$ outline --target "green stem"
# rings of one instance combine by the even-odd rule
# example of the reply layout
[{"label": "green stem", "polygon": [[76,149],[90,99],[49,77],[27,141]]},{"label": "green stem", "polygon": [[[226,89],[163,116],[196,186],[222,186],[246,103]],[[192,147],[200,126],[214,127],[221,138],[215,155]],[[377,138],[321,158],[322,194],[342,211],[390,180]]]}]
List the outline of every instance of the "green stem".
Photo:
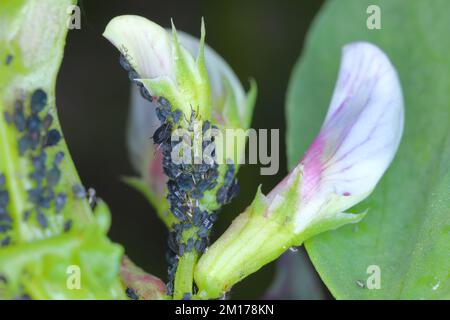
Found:
[{"label": "green stem", "polygon": [[191,252],[187,252],[179,258],[177,270],[175,275],[174,286],[174,290],[173,299],[178,300],[182,299],[185,293],[192,295],[192,291],[194,279],[194,273],[195,267],[197,263],[198,258],[198,254],[196,250],[192,250]]}]

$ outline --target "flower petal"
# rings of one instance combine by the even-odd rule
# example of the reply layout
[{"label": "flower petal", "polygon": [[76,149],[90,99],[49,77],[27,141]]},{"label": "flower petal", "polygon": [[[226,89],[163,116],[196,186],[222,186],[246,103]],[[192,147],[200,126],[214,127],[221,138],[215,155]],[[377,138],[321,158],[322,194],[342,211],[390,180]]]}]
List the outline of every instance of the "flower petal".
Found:
[{"label": "flower petal", "polygon": [[126,58],[141,78],[147,78],[149,79],[164,76],[174,78],[174,68],[172,60],[171,38],[165,29],[147,19],[139,16],[129,15],[125,15],[116,17],[109,22],[103,34]]},{"label": "flower petal", "polygon": [[338,79],[334,92],[330,108],[320,132],[302,160],[304,179],[302,186],[302,196],[305,202],[320,192],[333,193],[348,199],[348,201],[342,201],[342,211],[365,198],[373,189],[392,161],[399,145],[403,130],[404,114],[403,98],[400,84],[396,71],[385,54],[377,47],[368,43],[360,42],[350,44],[344,47],[342,61]]}]

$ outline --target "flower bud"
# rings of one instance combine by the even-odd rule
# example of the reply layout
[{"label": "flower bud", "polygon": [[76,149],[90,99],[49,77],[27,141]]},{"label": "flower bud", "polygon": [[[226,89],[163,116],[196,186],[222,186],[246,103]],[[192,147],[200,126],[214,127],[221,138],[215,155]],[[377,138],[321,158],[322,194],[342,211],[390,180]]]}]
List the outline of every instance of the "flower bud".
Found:
[{"label": "flower bud", "polygon": [[322,128],[303,158],[295,168],[265,197],[259,190],[253,203],[239,216],[235,219],[230,227],[200,260],[196,271],[195,278],[200,291],[200,296],[213,297],[219,296],[237,282],[279,256],[291,246],[298,246],[307,239],[319,233],[361,220],[365,214],[351,214],[344,211],[366,198],[373,190],[393,159],[398,148],[403,130],[404,112],[402,92],[397,74],[387,57],[380,49],[369,43],[355,43],[345,46],[338,79],[329,109]]}]

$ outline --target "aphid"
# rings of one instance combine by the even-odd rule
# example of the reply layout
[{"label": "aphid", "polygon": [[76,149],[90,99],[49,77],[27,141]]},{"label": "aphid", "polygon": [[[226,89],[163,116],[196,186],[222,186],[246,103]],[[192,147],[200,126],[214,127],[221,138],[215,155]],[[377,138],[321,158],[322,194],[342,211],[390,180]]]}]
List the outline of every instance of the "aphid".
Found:
[{"label": "aphid", "polygon": [[170,103],[166,98],[162,97],[158,97],[157,101],[163,108],[167,108],[171,109],[171,107]]},{"label": "aphid", "polygon": [[72,223],[73,223],[71,219],[70,219],[66,221],[65,222],[63,228],[65,233],[66,232],[70,231],[72,227]]},{"label": "aphid", "polygon": [[183,294],[182,300],[191,300],[191,293],[186,292],[186,293]]},{"label": "aphid", "polygon": [[36,170],[45,169],[45,167],[47,156],[45,152],[42,152],[39,156],[31,157],[31,161],[33,166]]},{"label": "aphid", "polygon": [[217,203],[222,204],[222,205],[227,203],[227,197],[228,191],[226,187],[224,186],[223,186],[217,190],[216,199]]},{"label": "aphid", "polygon": [[13,55],[11,54],[9,54],[6,56],[5,63],[8,67],[11,63],[13,59]]},{"label": "aphid", "polygon": [[8,191],[0,191],[0,208],[6,208],[8,205],[10,198],[9,200],[9,195]]},{"label": "aphid", "polygon": [[203,220],[202,225],[206,230],[210,230],[212,228],[213,224],[211,220],[210,221],[209,216],[207,219]]},{"label": "aphid", "polygon": [[8,282],[6,276],[4,274],[0,274],[0,282],[2,282],[6,284]]},{"label": "aphid", "polygon": [[42,123],[40,119],[37,115],[33,114],[26,120],[26,125],[28,130],[39,130],[40,128]]},{"label": "aphid", "polygon": [[25,116],[22,109],[16,109],[13,116],[13,121],[17,130],[20,132],[22,132],[25,130],[26,126],[26,121]]},{"label": "aphid", "polygon": [[152,97],[148,90],[144,87],[146,86],[141,86],[140,89],[140,93],[143,98],[149,101],[152,101]]},{"label": "aphid", "polygon": [[67,199],[67,195],[63,193],[59,193],[56,197],[55,201],[55,205],[56,213],[60,213],[64,207],[66,203]]},{"label": "aphid", "polygon": [[9,236],[7,236],[1,241],[0,246],[2,246],[3,247],[9,245],[11,240],[11,237]]},{"label": "aphid", "polygon": [[195,184],[193,180],[191,175],[183,174],[176,179],[176,181],[181,189],[187,192],[191,191],[192,190],[195,188]]},{"label": "aphid", "polygon": [[183,212],[177,207],[173,207],[172,210],[172,212],[177,219],[181,221],[185,221],[186,219],[186,218]]},{"label": "aphid", "polygon": [[121,54],[119,60],[120,64],[126,71],[130,71],[132,68],[130,64],[126,58],[123,54]]},{"label": "aphid", "polygon": [[135,79],[138,79],[139,77],[138,73],[135,70],[131,69],[128,74],[129,80],[133,82],[135,82]]},{"label": "aphid", "polygon": [[54,146],[58,144],[61,139],[61,135],[59,131],[56,129],[51,129],[48,133],[45,140],[44,147]]},{"label": "aphid", "polygon": [[40,130],[31,130],[28,132],[28,136],[31,144],[31,147],[34,151],[38,147],[40,140],[41,135]]},{"label": "aphid", "polygon": [[48,227],[48,221],[46,217],[42,211],[38,210],[38,214],[36,216],[37,221],[42,228],[45,229]]},{"label": "aphid", "polygon": [[54,159],[53,164],[55,165],[59,165],[62,161],[64,157],[64,152],[60,151],[61,152],[57,152]]},{"label": "aphid", "polygon": [[229,202],[239,194],[239,190],[240,190],[238,183],[237,185],[237,180],[234,180],[233,184],[229,189],[227,197],[227,201]]},{"label": "aphid", "polygon": [[168,239],[168,245],[169,249],[173,251],[173,252],[177,252],[177,250],[176,235],[174,233],[170,233]]},{"label": "aphid", "polygon": [[32,112],[36,114],[42,111],[47,103],[47,95],[45,91],[41,89],[36,89],[33,93],[31,97],[31,108]]},{"label": "aphid", "polygon": [[28,211],[25,211],[23,217],[23,221],[28,221],[31,215],[31,211],[30,210],[26,210]]},{"label": "aphid", "polygon": [[0,188],[4,186],[6,181],[6,178],[4,174],[0,174]]},{"label": "aphid", "polygon": [[72,187],[72,190],[75,197],[80,199],[85,197],[86,195],[86,193],[85,188],[81,185],[77,184]]},{"label": "aphid", "polygon": [[136,293],[132,288],[127,288],[126,291],[126,295],[132,300],[139,300],[139,296]]},{"label": "aphid", "polygon": [[197,233],[198,237],[203,238],[207,237],[209,231],[210,230],[206,228],[202,226],[201,225],[198,232],[197,230]]},{"label": "aphid", "polygon": [[195,241],[195,245],[194,245],[196,250],[200,253],[201,253],[205,250],[206,246],[206,242],[205,242],[201,239],[199,239]]},{"label": "aphid", "polygon": [[185,244],[180,244],[179,247],[178,254],[179,256],[183,256],[185,251]]},{"label": "aphid", "polygon": [[195,241],[193,238],[189,238],[187,242],[186,249],[187,252],[191,252],[193,250]]},{"label": "aphid", "polygon": [[61,171],[55,166],[53,166],[51,170],[48,171],[46,176],[47,180],[47,186],[49,187],[53,187],[57,185],[61,177]]},{"label": "aphid", "polygon": [[13,121],[11,114],[7,111],[5,111],[4,114],[4,116],[6,123],[11,124]]},{"label": "aphid", "polygon": [[172,127],[171,124],[167,123],[164,123],[157,129],[153,135],[153,139],[155,144],[159,144],[158,145],[169,141],[171,134]]},{"label": "aphid", "polygon": [[167,293],[169,296],[173,295],[173,282],[171,281],[167,283],[166,287]]},{"label": "aphid", "polygon": [[53,117],[49,114],[47,114],[44,118],[42,122],[43,124],[43,128],[46,130],[48,130],[52,124],[53,122]]},{"label": "aphid", "polygon": [[178,109],[173,112],[172,113],[172,118],[175,123],[178,123],[180,120],[182,115],[182,111]]},{"label": "aphid", "polygon": [[10,225],[0,225],[0,233],[4,233],[13,228],[12,227],[11,225]]},{"label": "aphid", "polygon": [[1,212],[1,210],[5,210],[4,209],[0,209],[0,223],[7,224],[8,224],[12,223],[12,219],[11,218],[6,212],[6,211]]}]

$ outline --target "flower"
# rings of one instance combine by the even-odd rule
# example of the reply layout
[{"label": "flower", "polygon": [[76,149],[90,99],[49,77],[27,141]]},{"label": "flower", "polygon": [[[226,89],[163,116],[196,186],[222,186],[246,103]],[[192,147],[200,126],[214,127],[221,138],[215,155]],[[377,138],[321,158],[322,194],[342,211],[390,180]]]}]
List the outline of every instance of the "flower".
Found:
[{"label": "flower", "polygon": [[[202,121],[209,120],[213,124],[223,128],[249,128],[256,97],[256,85],[252,80],[250,90],[247,95],[237,77],[229,66],[215,51],[205,44],[205,29],[202,21],[201,41],[183,32],[177,32],[172,22],[172,32],[142,17],[127,15],[114,18],[108,24],[103,35],[118,48],[136,74],[131,77],[142,83],[152,96],[164,96],[174,108],[179,108],[189,118],[192,110],[198,108]],[[133,84],[132,89],[128,127],[128,145],[130,158],[135,169],[140,174],[138,178],[124,178],[127,182],[143,192],[154,206],[165,223],[170,226],[174,221],[172,216],[168,214],[169,206],[166,199],[168,177],[163,173],[162,160],[162,150],[153,144],[150,138],[160,124],[155,111],[157,104],[155,100],[148,101],[141,96],[137,87]]]},{"label": "flower", "polygon": [[200,259],[195,276],[201,295],[212,297],[219,296],[237,282],[279,256],[289,247],[299,245],[307,239],[321,232],[336,228],[345,224],[359,222],[366,213],[359,214],[345,213],[344,211],[366,198],[372,191],[392,161],[399,146],[403,130],[404,114],[403,98],[400,84],[396,71],[385,54],[379,48],[369,43],[359,42],[350,44],[344,47],[339,75],[330,106],[321,130],[297,166],[265,197],[259,190],[254,201],[241,215],[237,217],[228,230],[212,245],[207,253]]}]

